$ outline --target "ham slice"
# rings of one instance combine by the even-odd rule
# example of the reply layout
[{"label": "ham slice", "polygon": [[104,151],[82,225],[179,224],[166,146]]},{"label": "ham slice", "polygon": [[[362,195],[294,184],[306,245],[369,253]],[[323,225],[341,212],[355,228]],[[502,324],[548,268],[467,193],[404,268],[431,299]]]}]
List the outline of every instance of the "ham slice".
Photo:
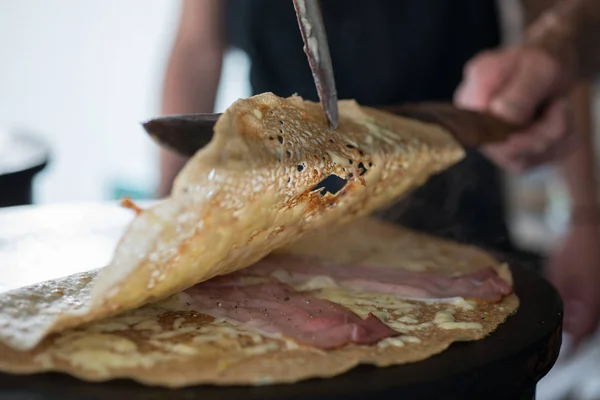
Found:
[{"label": "ham slice", "polygon": [[397,333],[371,314],[365,321],[343,306],[296,291],[291,287],[276,280],[255,284],[244,284],[239,273],[213,279],[185,290],[191,298],[193,307],[198,311],[213,316],[240,323],[245,327],[253,329],[268,336],[281,334],[300,343],[325,350],[336,348],[352,343],[367,345],[376,343],[385,338],[397,335]]},{"label": "ham slice", "polygon": [[343,306],[313,296],[308,292],[296,291],[292,286],[306,286],[313,278],[322,277],[310,289],[319,289],[319,285],[333,285],[354,290],[388,294],[406,298],[437,299],[457,297],[471,298],[489,301],[500,301],[503,296],[511,293],[512,287],[498,276],[493,268],[484,269],[468,275],[454,277],[437,273],[408,271],[398,268],[352,264],[337,264],[318,258],[286,254],[268,256],[253,266],[229,275],[217,277],[186,290],[191,297],[194,309],[205,314],[231,321],[269,336],[283,335],[300,343],[324,350],[341,347],[350,343],[369,345],[398,334],[371,314],[364,320]]},{"label": "ham slice", "polygon": [[330,261],[313,257],[301,256],[286,254],[278,254],[269,256],[241,273],[250,276],[274,276],[294,286],[304,284],[313,278],[320,276],[330,278],[329,282],[333,281],[337,286],[353,290],[374,292],[406,298],[437,299],[456,297],[461,297],[496,302],[512,292],[511,286],[500,277],[492,267],[466,275],[455,277],[433,272],[415,272],[396,268],[355,264],[335,264]]}]

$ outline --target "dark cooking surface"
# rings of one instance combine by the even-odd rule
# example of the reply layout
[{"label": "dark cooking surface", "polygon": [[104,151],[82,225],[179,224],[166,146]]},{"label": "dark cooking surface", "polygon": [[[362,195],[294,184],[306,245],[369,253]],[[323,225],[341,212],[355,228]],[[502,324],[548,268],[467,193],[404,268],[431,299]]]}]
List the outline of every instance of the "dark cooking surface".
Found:
[{"label": "dark cooking surface", "polygon": [[4,130],[0,130],[0,207],[14,206],[21,205],[30,204],[32,200],[32,181],[36,174],[42,170],[47,165],[49,154],[45,144],[34,137],[23,133],[17,133]]},{"label": "dark cooking surface", "polygon": [[[360,367],[340,376],[325,380],[318,379],[300,382],[294,385],[283,385],[251,388],[241,387],[220,388],[216,387],[201,387],[173,390],[146,387],[127,381],[91,384],[57,374],[26,376],[0,375],[0,399],[68,400],[73,399],[145,400],[180,399],[242,399],[246,400],[261,399],[367,398],[372,396],[379,399],[395,398],[400,399],[508,399],[531,398],[531,392],[536,382],[547,373],[556,360],[561,343],[562,303],[555,290],[535,273],[513,261],[511,262],[517,293],[522,301],[519,311],[489,337],[477,342],[455,343],[446,351],[422,362],[387,368]],[[94,235],[118,236],[119,230],[115,228],[128,221],[123,214],[112,207],[96,207],[89,209],[74,209],[74,217],[69,219],[66,213],[61,219],[68,227],[63,240],[68,241],[76,237],[79,244],[89,236],[89,244],[94,243]],[[10,230],[3,222],[27,221],[35,213],[38,221],[41,213],[61,213],[56,208],[19,210],[9,216],[0,214],[0,261],[8,254],[4,261],[11,261],[11,249],[18,248],[18,242],[3,248],[3,242]],[[32,230],[40,230],[40,240],[44,236],[41,227],[33,223]]]}]

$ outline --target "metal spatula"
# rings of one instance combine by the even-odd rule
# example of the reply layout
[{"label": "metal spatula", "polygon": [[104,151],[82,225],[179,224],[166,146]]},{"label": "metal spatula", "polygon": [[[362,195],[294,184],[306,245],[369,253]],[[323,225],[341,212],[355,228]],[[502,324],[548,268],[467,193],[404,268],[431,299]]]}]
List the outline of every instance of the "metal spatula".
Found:
[{"label": "metal spatula", "polygon": [[319,0],[293,0],[295,10],[300,30],[304,44],[304,50],[307,56],[319,98],[323,108],[331,129],[337,129],[338,123],[338,100],[331,58],[324,24],[319,4]]}]

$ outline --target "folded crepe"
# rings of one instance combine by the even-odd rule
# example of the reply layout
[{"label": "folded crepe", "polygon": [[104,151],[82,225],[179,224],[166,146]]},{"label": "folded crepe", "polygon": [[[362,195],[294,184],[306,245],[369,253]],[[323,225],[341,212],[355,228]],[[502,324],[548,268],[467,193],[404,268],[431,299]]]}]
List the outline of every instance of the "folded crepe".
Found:
[{"label": "folded crepe", "polygon": [[[384,365],[420,360],[445,349],[452,341],[479,339],[494,330],[519,304],[511,289],[510,271],[479,250],[426,237],[396,227],[360,218],[389,203],[464,157],[464,152],[449,134],[438,127],[394,116],[347,101],[340,101],[340,129],[330,131],[319,104],[294,97],[283,99],[268,93],[235,102],[217,122],[212,142],[192,158],[177,177],[171,197],[138,214],[119,243],[111,263],[102,270],[88,272],[0,294],[0,371],[19,373],[59,370],[93,381],[126,376],[145,383],[175,387],[199,383],[248,384],[295,381],[313,376],[332,376],[362,362]],[[481,301],[463,300],[471,296]]]}]

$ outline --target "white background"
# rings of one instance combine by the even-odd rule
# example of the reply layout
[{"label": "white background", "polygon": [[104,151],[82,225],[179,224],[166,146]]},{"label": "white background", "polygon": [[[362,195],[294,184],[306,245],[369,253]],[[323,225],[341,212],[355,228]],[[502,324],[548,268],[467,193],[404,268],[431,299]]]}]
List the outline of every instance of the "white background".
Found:
[{"label": "white background", "polygon": [[[175,32],[180,2],[173,0],[0,0],[0,129],[27,129],[44,139],[51,146],[53,161],[35,183],[35,202],[42,203],[96,201],[111,198],[113,185],[119,183],[135,185],[146,191],[153,191],[157,175],[156,147],[146,136],[138,123],[158,115],[162,78],[168,53]],[[217,106],[221,110],[237,98],[245,96],[248,90],[247,77],[248,62],[242,54],[230,54],[227,59]]]}]

